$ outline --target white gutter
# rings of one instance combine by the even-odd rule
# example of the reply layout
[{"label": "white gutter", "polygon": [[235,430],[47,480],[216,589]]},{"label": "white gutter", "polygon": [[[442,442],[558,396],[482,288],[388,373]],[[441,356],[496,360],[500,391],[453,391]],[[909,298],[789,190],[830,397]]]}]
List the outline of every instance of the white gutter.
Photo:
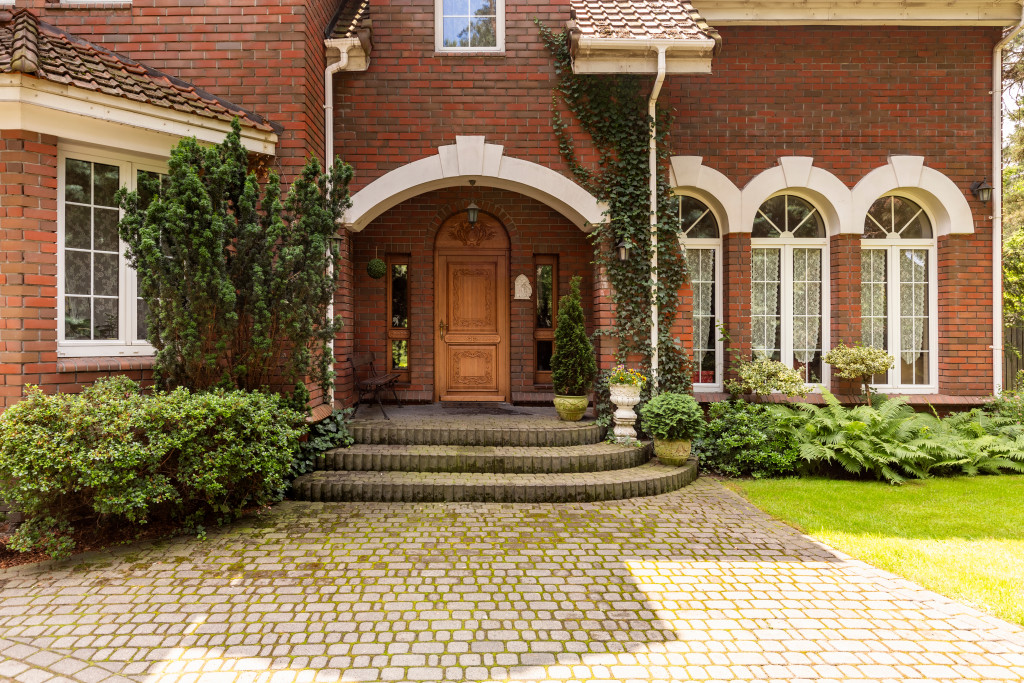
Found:
[{"label": "white gutter", "polygon": [[658,388],[659,346],[659,308],[657,299],[658,289],[658,248],[657,185],[657,157],[656,140],[657,132],[656,105],[666,74],[666,45],[660,44],[658,48],[658,70],[648,103],[648,114],[651,122],[649,144],[650,222],[651,253],[650,258],[652,280],[651,285],[651,341],[652,345],[651,368],[652,393],[656,393]]},{"label": "white gutter", "polygon": [[715,49],[717,42],[713,39],[668,39],[610,38],[581,35],[578,40],[579,48],[600,49],[637,52],[653,48],[662,52],[670,48],[675,52],[691,52],[706,53]]},{"label": "white gutter", "polygon": [[[339,71],[346,69],[349,61],[349,50],[339,46],[340,56],[339,61],[328,65],[325,70],[324,80],[325,88],[325,141],[324,172],[328,174],[332,164],[334,143],[333,92],[333,75]],[[327,398],[331,406],[335,406],[335,384],[333,376],[329,386],[329,394]],[[335,378],[337,374],[336,359],[334,353],[334,345],[333,340],[330,346],[331,368]],[[327,309],[327,318],[333,322],[334,316],[334,297],[333,293]],[[329,268],[328,275],[333,275],[333,268],[329,259]],[[358,39],[348,39],[359,45]]]},{"label": "white gutter", "polygon": [[1003,48],[1024,29],[1024,0],[1021,0],[1021,18],[1017,25],[996,44],[993,51],[993,80],[992,85],[993,107],[993,155],[992,159],[993,177],[993,214],[992,218],[993,270],[993,371],[994,393],[998,394],[1002,388],[1003,360],[1003,319],[1002,246],[1002,196],[1003,192],[1002,171],[1002,76]]}]

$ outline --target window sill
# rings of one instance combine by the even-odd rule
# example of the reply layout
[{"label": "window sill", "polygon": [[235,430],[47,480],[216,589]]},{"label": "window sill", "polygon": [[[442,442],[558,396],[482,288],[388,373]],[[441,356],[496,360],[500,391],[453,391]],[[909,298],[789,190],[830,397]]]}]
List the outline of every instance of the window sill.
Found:
[{"label": "window sill", "polygon": [[[891,398],[905,398],[908,404],[914,406],[983,406],[992,400],[992,395],[980,396],[965,396],[935,393],[919,394],[907,394],[891,393],[885,395]],[[812,393],[803,398],[797,397],[788,397],[782,394],[774,394],[759,398],[757,402],[778,404],[793,403],[809,403],[817,405],[825,405],[824,396],[819,393]],[[694,396],[700,403],[707,403],[728,400],[731,396],[726,392],[695,392]],[[862,404],[864,400],[863,395],[837,395],[836,397],[842,404]],[[742,395],[741,399],[751,401],[754,397],[750,395]]]},{"label": "window sill", "polygon": [[151,355],[145,356],[140,355],[136,356],[89,356],[60,358],[57,362],[57,372],[96,372],[142,370],[152,369],[155,362],[155,357]]},{"label": "window sill", "polygon": [[132,0],[112,0],[104,1],[103,0],[92,2],[47,2],[46,8],[52,10],[92,10],[131,9],[132,5]]},{"label": "window sill", "polygon": [[446,51],[435,50],[434,57],[505,57],[507,54],[505,50],[488,51],[484,50]]}]

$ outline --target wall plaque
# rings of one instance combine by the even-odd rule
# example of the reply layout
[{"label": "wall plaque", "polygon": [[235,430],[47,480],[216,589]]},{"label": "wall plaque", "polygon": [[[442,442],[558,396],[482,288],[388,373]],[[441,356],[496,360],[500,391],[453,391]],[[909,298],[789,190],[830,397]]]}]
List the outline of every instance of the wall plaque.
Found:
[{"label": "wall plaque", "polygon": [[514,293],[515,300],[529,300],[532,296],[532,288],[528,276],[525,274],[519,274],[515,280]]}]

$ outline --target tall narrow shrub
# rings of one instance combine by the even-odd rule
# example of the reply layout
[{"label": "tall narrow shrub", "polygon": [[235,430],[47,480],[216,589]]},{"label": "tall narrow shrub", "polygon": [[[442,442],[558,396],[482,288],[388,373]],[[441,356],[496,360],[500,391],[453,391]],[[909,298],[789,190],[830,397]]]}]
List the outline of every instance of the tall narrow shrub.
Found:
[{"label": "tall narrow shrub", "polygon": [[597,373],[597,366],[592,343],[586,332],[585,321],[580,292],[580,276],[574,276],[571,280],[569,293],[560,298],[555,336],[555,350],[551,360],[552,380],[556,394],[574,396],[580,396],[588,393]]},{"label": "tall narrow shrub", "polygon": [[171,152],[168,175],[161,188],[153,179],[140,177],[140,192],[120,192],[119,200],[125,215],[119,227],[131,266],[138,272],[140,295],[148,306],[148,338],[157,350],[155,372],[161,387],[184,386],[197,391],[215,387],[262,390],[282,380],[303,394],[306,376],[326,388],[331,379],[330,347],[341,320],[326,317],[340,271],[338,250],[332,243],[337,220],[350,204],[348,186],[353,169],[337,160],[325,175],[315,157],[309,160],[282,201],[280,178],[273,172],[262,186],[255,175],[247,171],[247,153],[240,140],[240,127],[236,119],[224,143],[205,148],[193,138],[183,139]]}]

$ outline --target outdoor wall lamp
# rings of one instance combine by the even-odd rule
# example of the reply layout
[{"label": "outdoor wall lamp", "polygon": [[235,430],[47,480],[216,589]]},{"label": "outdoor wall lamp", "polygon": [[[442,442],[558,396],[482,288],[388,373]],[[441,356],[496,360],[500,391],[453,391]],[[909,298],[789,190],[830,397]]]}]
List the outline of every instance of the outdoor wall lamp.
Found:
[{"label": "outdoor wall lamp", "polygon": [[[479,214],[479,208],[471,199],[471,201],[466,210],[469,225],[473,225],[477,222]],[[475,179],[471,179],[468,184],[472,187],[475,186]]]},{"label": "outdoor wall lamp", "polygon": [[993,187],[987,180],[973,182],[971,186],[971,190],[978,200],[984,203],[988,203],[991,199]]},{"label": "outdoor wall lamp", "polygon": [[623,240],[617,245],[618,257],[621,262],[625,262],[629,260],[630,253],[631,249],[630,245],[627,241]]}]

